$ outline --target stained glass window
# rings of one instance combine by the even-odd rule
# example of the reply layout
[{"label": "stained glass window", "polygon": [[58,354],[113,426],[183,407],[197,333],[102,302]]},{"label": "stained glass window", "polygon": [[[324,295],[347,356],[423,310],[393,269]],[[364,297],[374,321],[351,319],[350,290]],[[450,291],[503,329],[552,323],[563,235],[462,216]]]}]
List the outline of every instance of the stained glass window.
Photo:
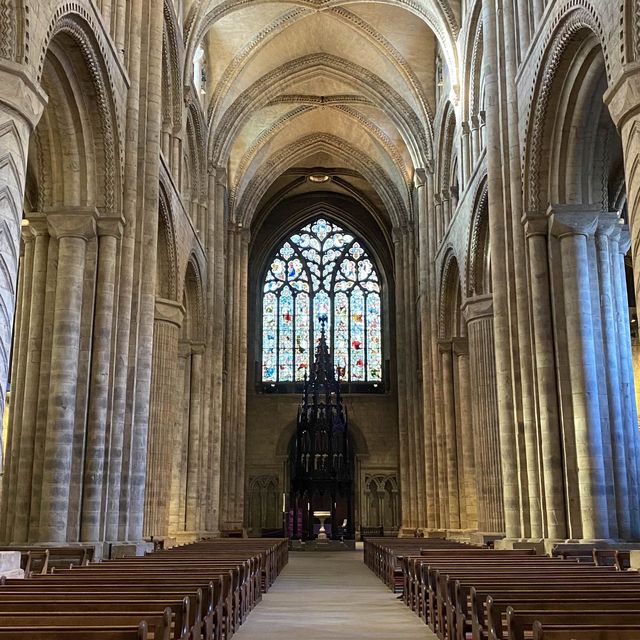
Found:
[{"label": "stained glass window", "polygon": [[363,244],[351,234],[328,220],[320,218],[302,228],[291,236],[274,255],[266,275],[263,291],[262,378],[265,383],[302,381],[313,357],[312,352],[320,334],[319,315],[326,315],[328,319],[326,328],[330,339],[330,346],[342,380],[349,382],[380,382],[382,378],[382,348],[380,283],[376,269]]}]

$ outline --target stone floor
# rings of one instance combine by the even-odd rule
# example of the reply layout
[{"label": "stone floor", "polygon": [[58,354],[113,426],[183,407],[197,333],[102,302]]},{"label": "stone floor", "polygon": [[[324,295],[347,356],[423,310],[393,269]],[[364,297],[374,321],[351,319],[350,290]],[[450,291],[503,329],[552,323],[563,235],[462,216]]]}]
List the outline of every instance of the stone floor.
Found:
[{"label": "stone floor", "polygon": [[342,640],[431,640],[436,638],[418,617],[410,612],[375,576],[364,564],[361,551],[326,553],[289,553],[289,563],[270,590],[234,636],[234,640],[326,640],[333,637]]}]

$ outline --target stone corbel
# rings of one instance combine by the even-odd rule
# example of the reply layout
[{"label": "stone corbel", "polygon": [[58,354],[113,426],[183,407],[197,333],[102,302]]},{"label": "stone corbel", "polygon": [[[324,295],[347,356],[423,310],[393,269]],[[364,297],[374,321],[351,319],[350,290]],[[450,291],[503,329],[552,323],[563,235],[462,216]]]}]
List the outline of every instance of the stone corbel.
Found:
[{"label": "stone corbel", "polygon": [[183,323],[185,310],[181,303],[172,300],[156,297],[155,304],[155,310],[154,317],[156,321],[167,322],[175,325],[179,328],[181,328]]},{"label": "stone corbel", "polygon": [[63,212],[47,212],[46,216],[50,235],[58,239],[65,237],[74,237],[88,240],[96,236],[96,223],[97,213],[95,209],[80,209],[74,210],[73,209]]}]

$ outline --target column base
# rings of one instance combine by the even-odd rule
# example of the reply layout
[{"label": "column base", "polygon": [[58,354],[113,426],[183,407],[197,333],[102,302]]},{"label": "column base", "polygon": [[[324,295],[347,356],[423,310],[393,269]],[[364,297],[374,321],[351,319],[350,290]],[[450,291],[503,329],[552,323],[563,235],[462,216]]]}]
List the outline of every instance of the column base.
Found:
[{"label": "column base", "polygon": [[136,556],[142,556],[154,550],[154,546],[153,542],[141,541],[117,541],[113,542],[104,542],[104,554],[102,559],[112,559]]},{"label": "column base", "polygon": [[414,527],[408,527],[402,526],[398,533],[398,538],[412,538],[416,537],[417,529]]},{"label": "column base", "polygon": [[482,546],[493,546],[497,549],[496,545],[505,538],[505,534],[502,532],[487,532],[475,531],[470,534],[470,542],[475,545]]}]

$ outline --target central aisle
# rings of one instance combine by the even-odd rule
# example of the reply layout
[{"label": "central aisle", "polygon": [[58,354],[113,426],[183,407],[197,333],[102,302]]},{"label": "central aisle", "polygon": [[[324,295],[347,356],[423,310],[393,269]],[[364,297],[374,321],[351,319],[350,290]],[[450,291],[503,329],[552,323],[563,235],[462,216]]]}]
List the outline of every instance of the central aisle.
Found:
[{"label": "central aisle", "polygon": [[435,638],[426,625],[386,588],[364,564],[362,551],[331,553],[313,552],[293,552],[289,554],[289,562],[270,590],[234,636],[234,640],[326,640],[333,637],[342,640],[429,640]]}]

